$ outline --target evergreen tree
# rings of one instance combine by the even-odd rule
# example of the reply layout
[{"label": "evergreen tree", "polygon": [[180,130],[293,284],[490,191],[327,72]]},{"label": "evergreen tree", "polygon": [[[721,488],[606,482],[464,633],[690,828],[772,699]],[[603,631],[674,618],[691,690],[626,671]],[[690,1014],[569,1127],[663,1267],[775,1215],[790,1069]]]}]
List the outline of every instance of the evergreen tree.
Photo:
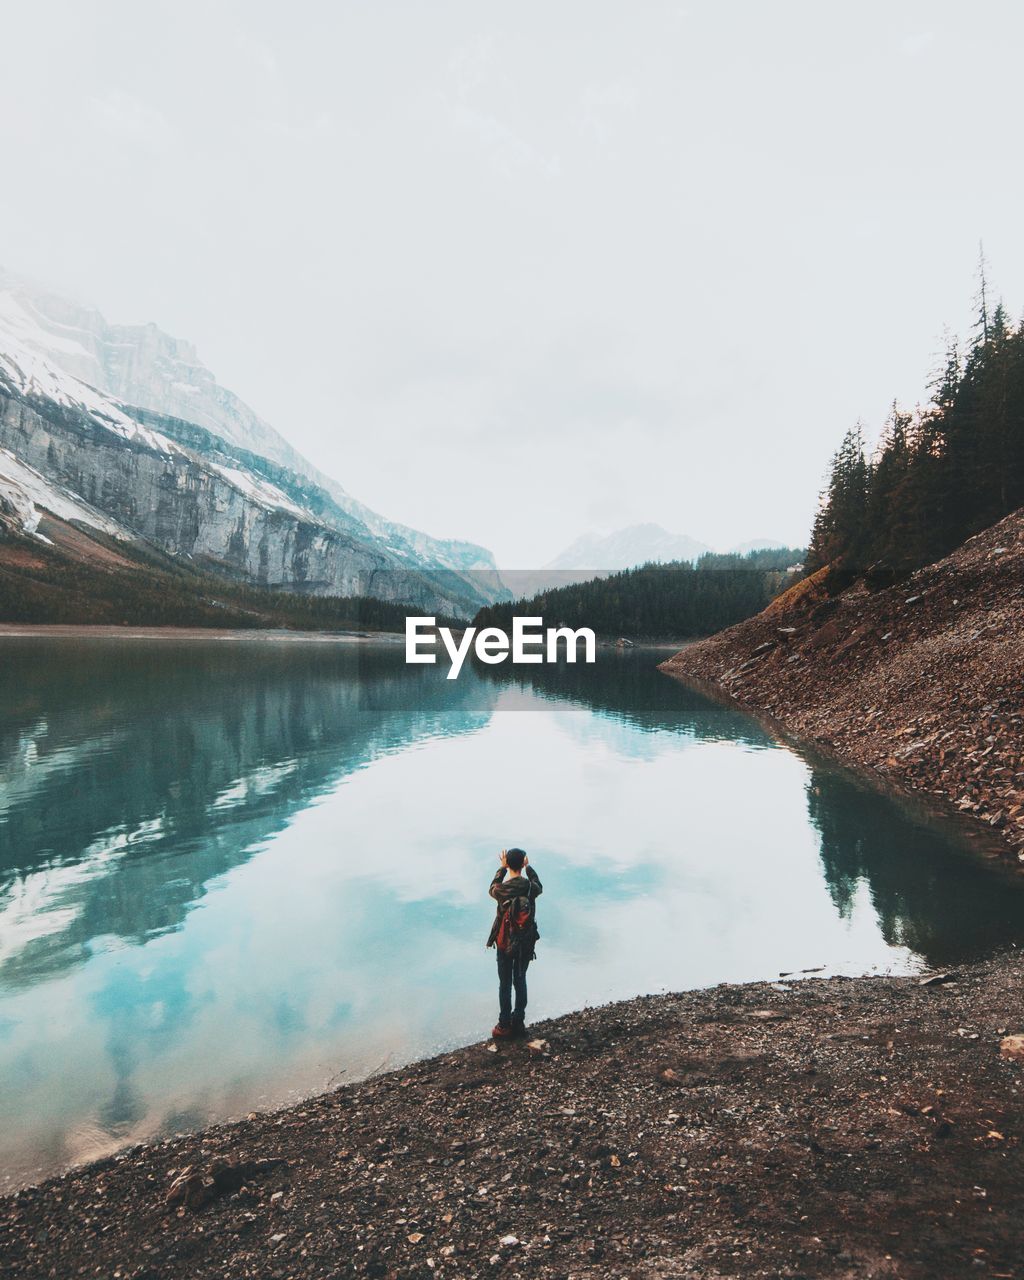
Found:
[{"label": "evergreen tree", "polygon": [[829,564],[853,573],[881,563],[896,569],[911,569],[942,556],[965,539],[1024,504],[1024,323],[1014,326],[1001,302],[994,304],[983,252],[979,260],[979,285],[971,346],[964,357],[955,339],[947,339],[945,352],[930,382],[931,400],[925,410],[907,415],[894,403],[872,462],[865,461],[861,428],[848,432],[834,458],[814,525],[808,557],[809,570]]},{"label": "evergreen tree", "polygon": [[853,552],[863,544],[866,529],[869,477],[870,473],[865,451],[862,425],[858,422],[845,436],[832,460],[828,484],[822,496],[812,532],[806,565],[811,571]]}]

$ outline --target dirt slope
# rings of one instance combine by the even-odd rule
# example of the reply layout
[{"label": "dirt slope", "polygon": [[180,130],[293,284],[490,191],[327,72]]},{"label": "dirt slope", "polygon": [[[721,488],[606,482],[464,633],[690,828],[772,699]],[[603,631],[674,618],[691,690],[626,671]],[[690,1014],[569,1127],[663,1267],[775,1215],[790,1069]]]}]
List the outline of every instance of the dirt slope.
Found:
[{"label": "dirt slope", "polygon": [[712,684],[749,707],[772,716],[788,731],[826,746],[850,764],[869,767],[905,789],[924,792],[1001,832],[1012,854],[1024,852],[1024,511],[1018,511],[903,583],[872,593],[862,583],[831,599],[825,594],[820,575],[797,585],[759,616],[683,650],[662,665],[672,675]]}]

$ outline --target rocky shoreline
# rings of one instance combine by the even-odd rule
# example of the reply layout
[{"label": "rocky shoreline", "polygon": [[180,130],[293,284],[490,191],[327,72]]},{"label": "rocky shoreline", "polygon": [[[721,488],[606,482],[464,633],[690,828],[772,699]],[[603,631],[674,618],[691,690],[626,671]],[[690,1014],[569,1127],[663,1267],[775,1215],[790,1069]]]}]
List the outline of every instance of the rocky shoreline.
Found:
[{"label": "rocky shoreline", "polygon": [[857,768],[870,770],[902,790],[918,794],[997,833],[1009,858],[1024,865],[1024,568],[1024,513],[1018,512],[965,543],[950,556],[883,590],[871,590],[864,581],[831,595],[824,572],[798,584],[758,616],[686,648],[660,666],[667,673],[720,691],[749,709],[770,717],[789,733],[820,746]]},{"label": "rocky shoreline", "polygon": [[945,976],[787,980],[644,998],[575,1013],[531,1028],[532,1043],[479,1044],[338,1090],[292,1108],[134,1150],[0,1200],[0,1253],[4,1276],[133,1280],[214,1277],[573,1277],[898,1277],[902,1280],[1021,1276],[1022,1119],[1023,1043],[1009,1038],[1024,1028],[1023,957],[1014,951]]}]

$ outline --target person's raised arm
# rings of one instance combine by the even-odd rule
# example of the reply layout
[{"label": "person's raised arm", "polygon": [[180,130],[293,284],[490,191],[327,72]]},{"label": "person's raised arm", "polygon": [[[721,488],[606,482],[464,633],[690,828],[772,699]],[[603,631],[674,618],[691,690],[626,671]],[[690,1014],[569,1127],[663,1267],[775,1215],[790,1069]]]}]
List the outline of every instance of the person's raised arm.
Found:
[{"label": "person's raised arm", "polygon": [[538,875],[532,866],[530,866],[528,857],[524,861],[524,871],[530,881],[531,893],[533,897],[539,896],[544,890]]},{"label": "person's raised arm", "polygon": [[499,855],[499,867],[494,876],[489,887],[489,895],[493,898],[497,899],[497,889],[504,879],[507,872],[506,851],[503,849]]}]

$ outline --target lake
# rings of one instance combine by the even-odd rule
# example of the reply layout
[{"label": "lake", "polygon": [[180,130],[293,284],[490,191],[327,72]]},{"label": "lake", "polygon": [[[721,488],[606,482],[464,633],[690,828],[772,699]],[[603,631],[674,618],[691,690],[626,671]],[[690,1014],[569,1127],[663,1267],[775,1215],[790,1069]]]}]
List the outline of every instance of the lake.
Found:
[{"label": "lake", "polygon": [[448,682],[444,667],[405,666],[401,644],[287,640],[36,638],[0,640],[0,1175],[7,1190],[123,1146],[272,1106],[441,1049],[486,1038],[496,1017],[495,960],[484,944],[493,912],[486,890],[502,846],[523,846],[544,882],[537,961],[530,971],[530,1018],[645,993],[813,970],[854,974],[944,966],[1024,937],[1024,886],[966,847],[959,826],[940,824],[777,740],[756,722],[656,672],[662,652],[600,650],[595,667],[470,669]]}]

